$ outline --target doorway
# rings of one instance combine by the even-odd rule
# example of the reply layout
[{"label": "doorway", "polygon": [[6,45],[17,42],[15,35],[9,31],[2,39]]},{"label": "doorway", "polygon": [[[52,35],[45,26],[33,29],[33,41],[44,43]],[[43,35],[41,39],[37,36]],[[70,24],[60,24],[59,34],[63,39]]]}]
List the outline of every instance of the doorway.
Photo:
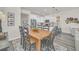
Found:
[{"label": "doorway", "polygon": [[21,17],[21,25],[23,26],[27,26],[29,18],[29,15],[27,14],[23,14],[22,12]]}]

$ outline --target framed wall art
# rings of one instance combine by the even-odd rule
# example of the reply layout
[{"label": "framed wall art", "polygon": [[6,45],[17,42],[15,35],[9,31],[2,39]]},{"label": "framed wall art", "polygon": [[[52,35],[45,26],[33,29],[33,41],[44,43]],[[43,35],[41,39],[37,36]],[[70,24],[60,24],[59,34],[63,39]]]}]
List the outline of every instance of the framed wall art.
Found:
[{"label": "framed wall art", "polygon": [[66,19],[65,22],[66,24],[73,23],[79,23],[79,22],[78,18],[70,17]]},{"label": "framed wall art", "polygon": [[7,21],[7,25],[10,26],[15,26],[15,13],[9,12],[8,11]]}]

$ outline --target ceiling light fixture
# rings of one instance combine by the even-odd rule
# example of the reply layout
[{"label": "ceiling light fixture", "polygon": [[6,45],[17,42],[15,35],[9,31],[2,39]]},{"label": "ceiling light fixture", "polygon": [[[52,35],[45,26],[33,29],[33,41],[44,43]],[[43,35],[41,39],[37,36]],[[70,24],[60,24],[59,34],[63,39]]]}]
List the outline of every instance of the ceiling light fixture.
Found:
[{"label": "ceiling light fixture", "polygon": [[55,7],[51,7],[54,9],[55,9],[56,12],[61,12]]}]

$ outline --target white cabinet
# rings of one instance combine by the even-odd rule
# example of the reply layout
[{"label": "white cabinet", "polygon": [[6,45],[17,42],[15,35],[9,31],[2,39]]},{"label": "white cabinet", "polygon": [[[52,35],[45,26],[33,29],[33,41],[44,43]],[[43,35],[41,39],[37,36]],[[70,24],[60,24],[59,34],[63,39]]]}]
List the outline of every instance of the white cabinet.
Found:
[{"label": "white cabinet", "polygon": [[75,34],[75,30],[76,32],[78,28],[79,30],[79,24],[75,23],[71,23],[68,25],[70,29],[70,33],[73,35]]},{"label": "white cabinet", "polygon": [[76,51],[79,51],[79,31],[77,29],[75,32],[75,47]]}]

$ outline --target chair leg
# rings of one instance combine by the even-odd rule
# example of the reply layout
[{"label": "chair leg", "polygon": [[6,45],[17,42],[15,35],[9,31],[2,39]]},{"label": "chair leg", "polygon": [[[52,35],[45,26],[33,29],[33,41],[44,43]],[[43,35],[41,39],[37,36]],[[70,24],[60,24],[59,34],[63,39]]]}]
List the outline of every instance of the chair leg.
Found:
[{"label": "chair leg", "polygon": [[50,48],[54,50],[55,51],[54,45],[52,41],[53,40],[49,40],[48,46],[49,48],[50,50]]},{"label": "chair leg", "polygon": [[55,48],[53,44],[51,48],[55,51]]},{"label": "chair leg", "polygon": [[24,51],[26,51],[26,43],[24,41]]},{"label": "chair leg", "polygon": [[46,47],[47,44],[46,39],[45,39],[40,42],[42,42],[41,47],[41,51],[42,51],[47,48]]},{"label": "chair leg", "polygon": [[30,44],[29,51],[31,51],[31,46]]}]

